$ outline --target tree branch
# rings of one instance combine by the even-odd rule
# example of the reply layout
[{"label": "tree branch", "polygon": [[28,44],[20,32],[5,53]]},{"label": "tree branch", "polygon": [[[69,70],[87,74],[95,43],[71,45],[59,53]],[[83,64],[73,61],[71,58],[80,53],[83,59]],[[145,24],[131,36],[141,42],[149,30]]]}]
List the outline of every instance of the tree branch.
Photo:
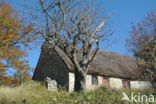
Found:
[{"label": "tree branch", "polygon": [[61,10],[63,14],[63,16],[62,23],[60,27],[57,31],[58,33],[62,30],[65,20],[65,12],[61,3],[60,0],[57,0],[58,2],[59,7]]},{"label": "tree branch", "polygon": [[46,13],[46,14],[52,21],[56,21],[55,20],[50,14],[45,7],[42,0],[40,0],[40,3],[44,13]]},{"label": "tree branch", "polygon": [[95,30],[92,34],[93,34],[91,37],[91,38],[94,37],[94,36],[96,33],[98,31],[103,27],[106,21],[114,12],[112,12],[107,16],[106,16],[102,22]]},{"label": "tree branch", "polygon": [[90,59],[87,64],[87,66],[92,62],[100,48],[99,46],[99,42],[96,42],[97,47],[93,55]]}]

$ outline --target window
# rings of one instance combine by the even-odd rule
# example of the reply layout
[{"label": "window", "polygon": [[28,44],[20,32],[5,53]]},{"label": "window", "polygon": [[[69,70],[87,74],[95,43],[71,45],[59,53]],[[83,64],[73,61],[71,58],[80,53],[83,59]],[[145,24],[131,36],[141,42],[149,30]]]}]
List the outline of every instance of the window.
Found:
[{"label": "window", "polygon": [[102,83],[103,81],[103,86],[109,86],[109,78],[107,78],[103,77]]},{"label": "window", "polygon": [[126,80],[122,80],[123,86],[123,88],[125,88],[129,89],[130,87],[130,81]]},{"label": "window", "polygon": [[92,76],[92,85],[98,85],[98,80],[97,76]]}]

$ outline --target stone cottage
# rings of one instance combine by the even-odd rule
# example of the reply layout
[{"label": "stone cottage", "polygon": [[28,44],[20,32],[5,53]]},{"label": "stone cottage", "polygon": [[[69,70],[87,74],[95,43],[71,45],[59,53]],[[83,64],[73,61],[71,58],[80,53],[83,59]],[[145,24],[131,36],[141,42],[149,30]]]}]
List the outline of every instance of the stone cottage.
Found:
[{"label": "stone cottage", "polygon": [[[135,59],[131,57],[112,52],[106,51],[99,51],[93,61],[93,62],[90,63],[89,68],[87,75],[86,82],[86,88],[88,89],[92,89],[101,86],[108,86],[112,88],[128,88],[128,89],[132,88],[137,89],[150,88],[152,87],[150,82],[144,81],[140,81],[138,80],[141,74],[141,71],[137,69],[137,65]],[[69,91],[73,91],[74,89],[74,68],[72,63],[62,50],[57,47],[54,48],[53,51],[46,51],[48,50],[44,48],[46,47],[42,47],[42,49],[40,57],[36,68],[33,76],[33,80],[41,81],[45,81],[43,80],[48,77],[54,80],[56,80],[58,86],[63,86]]]}]

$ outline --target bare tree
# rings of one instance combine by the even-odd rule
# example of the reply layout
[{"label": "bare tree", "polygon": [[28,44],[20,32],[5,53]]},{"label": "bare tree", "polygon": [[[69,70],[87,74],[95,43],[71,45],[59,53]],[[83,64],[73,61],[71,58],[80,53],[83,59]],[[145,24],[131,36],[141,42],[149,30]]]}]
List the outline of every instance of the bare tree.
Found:
[{"label": "bare tree", "polygon": [[45,18],[45,24],[41,29],[40,33],[42,34],[45,39],[45,41],[44,45],[45,45],[51,49],[52,49],[56,46],[63,50],[72,62],[75,68],[75,91],[80,91],[85,90],[86,86],[86,75],[88,71],[88,66],[93,60],[95,56],[100,48],[100,42],[107,39],[107,36],[111,35],[113,33],[110,31],[104,31],[105,29],[104,25],[106,21],[111,14],[105,17],[104,17],[100,24],[99,21],[101,18],[97,19],[98,14],[94,6],[95,6],[93,2],[87,0],[85,1],[79,0],[81,1],[76,2],[72,0],[39,0],[40,2],[41,8]]}]

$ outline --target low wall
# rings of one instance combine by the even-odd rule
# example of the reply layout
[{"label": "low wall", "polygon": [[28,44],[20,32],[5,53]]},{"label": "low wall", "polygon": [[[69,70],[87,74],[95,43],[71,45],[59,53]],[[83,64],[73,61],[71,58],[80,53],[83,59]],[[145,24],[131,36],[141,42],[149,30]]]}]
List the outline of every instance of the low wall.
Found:
[{"label": "low wall", "polygon": [[99,87],[103,86],[103,77],[99,76],[98,77],[98,85]]},{"label": "low wall", "polygon": [[74,73],[69,73],[69,92],[70,92],[74,91],[74,85],[75,77]]},{"label": "low wall", "polygon": [[[150,89],[152,88],[152,84],[150,82],[146,81],[130,81],[130,88],[133,89]],[[93,87],[92,82],[92,75],[87,75],[86,80],[86,89],[88,89],[88,90],[96,88],[104,85],[103,78],[104,77],[98,76],[98,85],[96,86],[94,85]],[[110,88],[120,89],[123,88],[123,83],[122,79],[118,78],[109,78],[109,84]],[[74,85],[75,77],[74,73],[71,73],[70,71],[69,76],[69,92],[75,91],[74,90]]]},{"label": "low wall", "polygon": [[130,81],[130,85],[131,89],[151,89],[152,88],[152,84],[148,81]]},{"label": "low wall", "polygon": [[[91,90],[89,89],[93,89],[99,87],[103,85],[103,77],[99,76],[97,77],[98,79],[98,86],[93,86],[92,83],[92,75],[87,75],[86,78],[86,89]],[[71,73],[70,71],[69,76],[69,92],[75,91],[74,90],[74,85],[75,77],[74,73]]]},{"label": "low wall", "polygon": [[119,89],[123,88],[122,80],[118,78],[109,78],[109,84],[110,88],[114,88]]},{"label": "low wall", "polygon": [[86,80],[86,89],[92,89],[92,76],[91,75],[87,75]]}]

